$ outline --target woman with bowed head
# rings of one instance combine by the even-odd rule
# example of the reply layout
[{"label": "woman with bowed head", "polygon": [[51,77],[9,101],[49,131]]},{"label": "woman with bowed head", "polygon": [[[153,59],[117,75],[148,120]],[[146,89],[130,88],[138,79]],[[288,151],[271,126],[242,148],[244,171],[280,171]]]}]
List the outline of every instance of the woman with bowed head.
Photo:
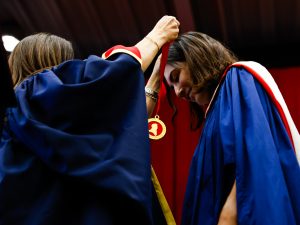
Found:
[{"label": "woman with bowed head", "polygon": [[[265,67],[253,61],[239,61],[231,51],[218,41],[208,35],[198,32],[187,32],[179,36],[170,46],[167,63],[164,73],[165,79],[168,85],[178,97],[189,101],[193,114],[198,119],[198,127],[203,123],[202,132],[191,163],[183,208],[182,225],[245,224],[300,224],[300,169],[299,164],[300,154],[300,137],[283,98],[274,80]],[[158,92],[160,87],[159,72],[159,59],[147,84],[148,88]],[[155,103],[150,104],[154,107]]]}]

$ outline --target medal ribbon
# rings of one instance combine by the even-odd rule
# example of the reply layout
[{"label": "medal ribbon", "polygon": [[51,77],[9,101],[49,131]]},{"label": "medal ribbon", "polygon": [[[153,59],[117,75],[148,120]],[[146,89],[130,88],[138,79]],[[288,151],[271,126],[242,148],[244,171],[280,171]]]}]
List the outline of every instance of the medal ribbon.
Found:
[{"label": "medal ribbon", "polygon": [[164,75],[164,71],[166,66],[168,55],[169,48],[171,43],[169,42],[165,44],[164,44],[162,48],[162,53],[160,67],[160,91],[157,103],[156,111],[155,115],[157,115],[160,108],[160,101],[162,97],[166,94],[166,92],[165,88],[163,84]]},{"label": "medal ribbon", "polygon": [[[149,135],[150,139],[158,140],[162,138],[165,134],[166,132],[166,128],[165,124],[161,121],[159,117],[158,112],[160,108],[160,104],[162,97],[166,94],[166,90],[163,84],[164,74],[165,67],[167,62],[168,53],[170,45],[170,43],[166,43],[162,48],[162,54],[161,59],[159,77],[160,75],[160,92],[157,101],[155,116],[156,117],[148,119],[148,123]],[[156,133],[157,129],[161,130],[160,131],[157,135]],[[152,128],[154,128],[154,132],[152,132]],[[156,135],[154,135],[150,134],[152,133]]]}]

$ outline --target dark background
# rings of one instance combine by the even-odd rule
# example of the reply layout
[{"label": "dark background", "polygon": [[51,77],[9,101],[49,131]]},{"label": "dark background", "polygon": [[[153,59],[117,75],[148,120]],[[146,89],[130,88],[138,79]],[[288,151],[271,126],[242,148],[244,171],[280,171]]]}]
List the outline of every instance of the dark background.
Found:
[{"label": "dark background", "polygon": [[164,15],[175,15],[181,23],[181,32],[192,30],[203,32],[221,41],[236,53],[241,60],[253,60],[259,62],[267,67],[275,67],[298,66],[300,62],[298,55],[300,43],[300,0],[294,0],[108,0],[0,0],[0,28],[4,34],[11,34],[20,39],[35,32],[49,32],[66,38],[72,41],[75,47],[77,57],[82,58],[92,54],[100,54],[112,46],[118,44],[133,45],[150,31],[160,17]]}]

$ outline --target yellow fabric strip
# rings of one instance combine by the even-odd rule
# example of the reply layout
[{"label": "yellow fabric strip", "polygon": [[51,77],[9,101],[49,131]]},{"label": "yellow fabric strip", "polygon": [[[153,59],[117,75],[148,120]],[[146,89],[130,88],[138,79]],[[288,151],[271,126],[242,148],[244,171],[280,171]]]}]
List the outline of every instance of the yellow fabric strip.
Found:
[{"label": "yellow fabric strip", "polygon": [[176,223],[171,210],[164,195],[164,194],[159,182],[154,170],[154,169],[151,165],[151,178],[160,204],[164,215],[167,223],[167,225],[176,225]]}]

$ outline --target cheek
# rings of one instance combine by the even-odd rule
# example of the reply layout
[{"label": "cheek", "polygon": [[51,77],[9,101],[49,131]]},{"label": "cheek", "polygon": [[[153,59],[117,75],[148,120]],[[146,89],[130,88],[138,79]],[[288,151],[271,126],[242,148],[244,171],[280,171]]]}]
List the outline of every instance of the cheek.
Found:
[{"label": "cheek", "polygon": [[198,105],[202,106],[200,105],[204,105],[209,104],[210,100],[208,93],[199,93],[195,95],[195,101]]},{"label": "cheek", "polygon": [[188,87],[192,87],[193,85],[193,84],[190,73],[185,70],[184,70],[180,73],[180,77],[179,82],[181,86]]},{"label": "cheek", "polygon": [[190,80],[192,79],[183,78],[185,79],[181,79],[180,82],[179,82],[182,87],[192,87],[193,85],[192,81]]}]

